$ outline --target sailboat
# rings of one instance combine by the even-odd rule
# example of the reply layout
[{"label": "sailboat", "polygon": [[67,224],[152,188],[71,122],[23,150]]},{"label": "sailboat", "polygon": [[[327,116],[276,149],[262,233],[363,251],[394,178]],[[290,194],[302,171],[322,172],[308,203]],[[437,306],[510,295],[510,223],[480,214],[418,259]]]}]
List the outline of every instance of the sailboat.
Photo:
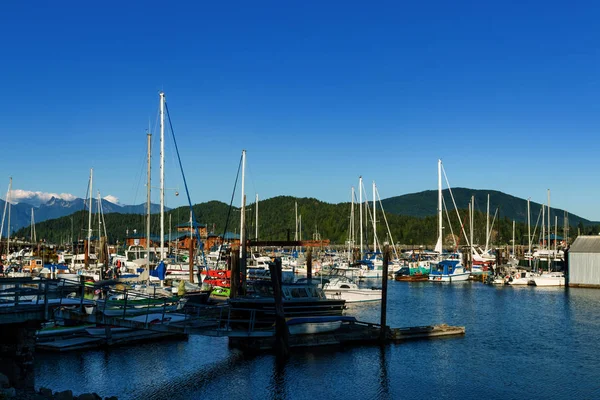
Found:
[{"label": "sailboat", "polygon": [[464,281],[468,280],[470,273],[462,264],[460,253],[454,253],[447,255],[443,255],[442,243],[443,237],[442,214],[443,201],[442,196],[442,181],[441,177],[442,171],[442,161],[438,158],[438,238],[435,249],[439,256],[439,261],[430,263],[429,281],[436,282],[445,282]]}]

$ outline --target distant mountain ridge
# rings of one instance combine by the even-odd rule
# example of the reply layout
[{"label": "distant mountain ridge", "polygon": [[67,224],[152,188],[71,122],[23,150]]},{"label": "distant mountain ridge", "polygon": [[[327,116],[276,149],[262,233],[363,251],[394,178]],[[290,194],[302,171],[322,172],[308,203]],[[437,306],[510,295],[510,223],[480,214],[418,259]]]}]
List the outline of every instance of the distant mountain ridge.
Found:
[{"label": "distant mountain ridge", "polygon": [[[31,222],[31,210],[34,209],[34,220],[36,223],[67,216],[84,209],[85,200],[80,198],[72,200],[66,200],[56,197],[52,197],[46,202],[37,207],[28,203],[22,202],[11,205],[11,231],[15,231],[23,227],[29,226]],[[146,204],[134,205],[121,205],[102,199],[101,201],[102,209],[104,214],[112,213],[131,214],[146,214]],[[97,199],[93,199],[91,203],[92,207],[92,212],[96,214],[98,207],[98,203]],[[151,204],[151,213],[155,213],[160,211],[160,206],[156,204]],[[4,211],[5,201],[0,198],[0,206]]]},{"label": "distant mountain ridge", "polygon": [[[490,197],[490,213],[492,217],[498,207],[499,217],[526,223],[527,219],[527,200],[520,198],[495,190],[484,190],[464,188],[453,188],[452,193],[458,209],[467,209],[471,200],[471,196],[475,196],[475,210],[486,213],[488,193]],[[436,214],[438,199],[437,200],[438,190],[428,190],[420,192],[393,197],[382,200],[382,204],[385,211],[400,215],[419,217],[431,216]],[[589,220],[569,212],[568,217],[570,226],[576,226],[581,222],[584,226],[600,224],[598,222]],[[530,202],[531,224],[535,225],[541,210],[541,203]],[[454,210],[454,206],[449,189],[442,190],[446,210]],[[555,216],[558,217],[559,225],[563,225],[564,210],[551,208],[551,223],[554,224]]]}]

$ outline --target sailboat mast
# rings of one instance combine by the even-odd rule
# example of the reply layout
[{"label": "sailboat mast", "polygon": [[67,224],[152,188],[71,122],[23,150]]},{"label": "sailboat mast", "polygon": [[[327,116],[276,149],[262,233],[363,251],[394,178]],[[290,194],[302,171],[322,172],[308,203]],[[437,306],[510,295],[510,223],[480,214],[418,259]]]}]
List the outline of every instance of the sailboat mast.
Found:
[{"label": "sailboat mast", "polygon": [[359,217],[360,227],[359,231],[360,235],[360,255],[361,261],[364,257],[363,248],[363,219],[362,198],[362,176],[360,176],[359,179]]},{"label": "sailboat mast", "polygon": [[349,260],[351,263],[352,259],[352,249],[354,248],[355,242],[355,235],[354,214],[354,204],[355,190],[354,186],[352,186],[351,193],[351,206],[350,221],[349,250]]},{"label": "sailboat mast", "polygon": [[[470,214],[470,241],[471,259],[472,261],[473,260],[474,248],[473,250],[474,224],[474,196],[471,197],[471,202],[469,206]],[[473,262],[471,261],[471,269],[472,267]]]},{"label": "sailboat mast", "polygon": [[374,180],[373,182],[373,252],[375,253],[377,250],[377,245],[376,226],[376,184]]},{"label": "sailboat mast", "polygon": [[241,194],[241,203],[240,234],[240,250],[239,248],[240,256],[241,260],[243,256],[243,249],[245,245],[245,228],[244,230],[245,224],[245,172],[246,154],[246,150],[242,150],[242,171]]},{"label": "sailboat mast", "polygon": [[165,97],[164,92],[161,91],[159,94],[160,98],[160,259],[163,260],[164,258],[164,121],[165,118],[164,113],[164,109]]},{"label": "sailboat mast", "polygon": [[[258,235],[259,231],[258,226],[258,206],[259,200],[258,193],[256,193],[255,196],[255,240],[258,241]],[[258,250],[257,246],[255,250],[258,251]]]},{"label": "sailboat mast", "polygon": [[146,265],[149,272],[150,267],[150,226],[151,204],[151,142],[152,134],[148,130],[147,137],[147,202],[146,225],[146,250],[147,254],[146,261]]},{"label": "sailboat mast", "polygon": [[542,237],[542,249],[546,248],[545,247],[545,210],[545,206],[546,205],[542,204]]},{"label": "sailboat mast", "polygon": [[554,240],[554,259],[556,259],[557,251],[557,230],[558,218],[555,214],[555,223]]},{"label": "sailboat mast", "polygon": [[528,231],[528,250],[529,256],[528,258],[529,262],[529,267],[531,267],[531,238],[530,219],[530,198],[528,198],[527,203],[527,211]]},{"label": "sailboat mast", "polygon": [[89,194],[88,199],[89,197],[88,218],[88,226],[87,249],[87,258],[86,267],[88,266],[90,254],[91,242],[91,238],[92,230],[91,226],[92,212],[92,202],[93,194],[92,190],[93,182],[93,168],[91,168],[90,171],[90,181]]},{"label": "sailboat mast", "polygon": [[487,200],[487,205],[486,224],[486,236],[485,253],[487,254],[489,250],[489,242],[490,230],[489,225],[490,205],[490,196],[488,193]]},{"label": "sailboat mast", "polygon": [[[548,254],[549,256],[550,246],[551,225],[551,218],[550,197],[550,189],[547,190],[548,202],[547,215],[548,223],[547,227],[548,227],[547,235],[548,239],[547,244]],[[549,262],[550,258],[548,255],[548,267],[550,266]]]},{"label": "sailboat mast", "polygon": [[10,248],[11,222],[11,204],[10,206],[12,187],[12,177],[10,177],[9,182],[9,187],[7,197],[8,210],[7,239],[7,247],[6,260],[7,264],[9,262]]},{"label": "sailboat mast", "polygon": [[443,244],[443,228],[442,223],[443,225],[442,214],[442,172],[441,174],[442,163],[441,159],[438,159],[438,205],[437,209],[438,219],[438,237],[435,248],[434,250],[440,254],[441,256]]},{"label": "sailboat mast", "polygon": [[512,239],[512,252],[514,258],[515,256],[515,220],[513,220],[513,224]]},{"label": "sailboat mast", "polygon": [[31,211],[31,237],[32,243],[35,243],[37,241],[36,238],[35,224],[34,215],[34,209],[32,206]]}]

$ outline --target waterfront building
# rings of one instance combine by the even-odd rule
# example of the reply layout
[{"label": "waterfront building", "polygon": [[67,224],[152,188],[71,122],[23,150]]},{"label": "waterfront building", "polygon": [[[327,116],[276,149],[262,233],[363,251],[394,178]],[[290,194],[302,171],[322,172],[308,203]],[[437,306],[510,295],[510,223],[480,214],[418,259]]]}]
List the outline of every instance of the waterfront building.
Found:
[{"label": "waterfront building", "polygon": [[578,236],[568,251],[568,285],[574,287],[596,287],[600,288],[600,236]]}]

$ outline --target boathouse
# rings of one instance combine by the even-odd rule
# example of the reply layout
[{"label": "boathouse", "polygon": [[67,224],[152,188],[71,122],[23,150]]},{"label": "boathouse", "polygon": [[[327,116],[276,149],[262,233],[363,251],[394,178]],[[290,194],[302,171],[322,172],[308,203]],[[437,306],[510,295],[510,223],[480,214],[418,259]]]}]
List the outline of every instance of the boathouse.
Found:
[{"label": "boathouse", "polygon": [[596,236],[578,236],[568,251],[568,285],[572,287],[595,287],[600,288],[600,235]]}]

